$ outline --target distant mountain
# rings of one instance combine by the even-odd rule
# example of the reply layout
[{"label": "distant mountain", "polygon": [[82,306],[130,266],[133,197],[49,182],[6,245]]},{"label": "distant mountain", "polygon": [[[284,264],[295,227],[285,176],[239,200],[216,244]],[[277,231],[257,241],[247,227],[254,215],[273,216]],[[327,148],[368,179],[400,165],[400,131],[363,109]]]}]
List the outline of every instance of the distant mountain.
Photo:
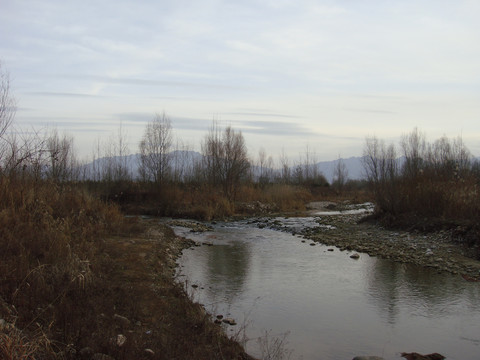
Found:
[{"label": "distant mountain", "polygon": [[[339,159],[345,164],[348,174],[347,179],[357,180],[364,178],[363,161],[362,163],[363,157],[351,157],[346,159]],[[334,176],[334,171],[338,164],[339,160],[325,161],[317,163],[318,170],[321,171],[329,183],[332,183]]]},{"label": "distant mountain", "polygon": [[[99,174],[103,174],[106,169],[114,164],[119,164],[125,167],[132,178],[138,178],[139,174],[140,154],[132,154],[124,156],[106,157],[97,159],[82,166],[82,170],[86,175],[86,179],[95,179]],[[191,151],[176,150],[171,152],[172,160],[172,166],[182,166],[186,169],[192,169],[195,163],[196,163],[202,159],[202,155],[199,152]]]},{"label": "distant mountain", "polygon": [[[133,154],[121,157],[108,157],[100,158],[83,166],[83,172],[88,180],[98,178],[99,175],[104,173],[104,170],[113,164],[120,164],[127,169],[131,177],[137,178],[140,160],[140,154]],[[171,153],[172,157],[172,166],[182,166],[186,171],[193,170],[194,165],[202,160],[203,155],[195,151],[188,151],[176,150]],[[351,157],[346,159],[341,159],[345,165],[348,173],[348,179],[359,179],[363,178],[363,166],[361,157]],[[332,183],[334,176],[334,172],[339,160],[335,160],[318,162],[315,166],[324,175],[328,182]],[[252,166],[252,172],[254,177],[259,176],[260,170],[258,166]],[[279,169],[273,169],[274,174]]]}]

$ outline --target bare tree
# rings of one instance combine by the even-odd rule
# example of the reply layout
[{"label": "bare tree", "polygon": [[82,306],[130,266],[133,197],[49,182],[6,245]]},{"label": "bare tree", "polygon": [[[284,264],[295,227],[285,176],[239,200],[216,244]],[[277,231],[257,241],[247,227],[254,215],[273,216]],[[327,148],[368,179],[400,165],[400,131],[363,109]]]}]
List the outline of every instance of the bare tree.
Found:
[{"label": "bare tree", "polygon": [[109,182],[126,181],[131,180],[132,176],[130,166],[128,155],[129,155],[129,150],[127,142],[127,136],[123,129],[122,123],[120,123],[117,134],[112,134],[108,142],[104,144],[104,158],[99,160],[101,172],[102,172],[102,180]]},{"label": "bare tree", "polygon": [[378,139],[378,138],[374,136],[372,137],[367,137],[365,143],[363,154],[363,158],[364,174],[368,181],[374,184],[379,184],[381,177],[381,160],[382,152],[385,147],[384,141]]},{"label": "bare tree", "polygon": [[47,165],[45,156],[46,140],[44,134],[40,131],[33,129],[29,131],[21,131],[17,130],[5,136],[6,139],[4,157],[2,163],[2,169],[3,173],[12,176],[20,175],[24,176],[28,176],[38,180],[42,178],[45,167]]},{"label": "bare tree", "polygon": [[271,156],[267,156],[267,154],[264,148],[263,147],[259,150],[258,165],[259,170],[258,177],[258,182],[263,185],[264,185],[271,181],[273,176],[273,160]]},{"label": "bare tree", "polygon": [[343,189],[347,181],[348,177],[348,170],[342,158],[339,157],[335,165],[333,176],[333,184],[340,193]]},{"label": "bare tree", "polygon": [[195,161],[191,146],[182,142],[182,141],[177,139],[175,147],[176,150],[170,153],[171,154],[170,158],[172,165],[172,173],[171,175],[175,183],[178,183],[190,180],[194,177],[194,167]]},{"label": "bare tree", "polygon": [[16,105],[15,101],[10,92],[10,80],[8,72],[3,69],[1,61],[0,63],[0,161],[4,161],[4,157],[5,157],[8,150],[9,144],[8,140],[5,136],[14,119],[16,109]]},{"label": "bare tree", "polygon": [[325,178],[321,171],[319,171],[317,157],[316,152],[311,150],[311,149],[307,144],[305,152],[302,171],[299,169],[295,169],[296,174],[298,175],[302,174],[303,181],[299,181],[305,184],[312,185],[323,185],[327,183]]},{"label": "bare tree", "polygon": [[74,176],[74,171],[77,166],[73,146],[73,138],[65,135],[61,138],[56,129],[51,132],[46,141],[47,151],[49,158],[49,166],[47,170],[47,177],[56,181],[64,181],[71,180]]},{"label": "bare tree", "polygon": [[285,150],[283,148],[279,159],[281,171],[281,181],[286,184],[290,182],[291,180],[291,172],[289,164],[288,156],[285,154]]},{"label": "bare tree", "polygon": [[397,188],[398,172],[398,163],[395,148],[393,144],[386,146],[384,142],[375,137],[367,137],[363,154],[363,162],[365,174],[367,179],[373,186],[374,194],[377,204],[381,209],[389,211],[391,213],[395,213],[397,209],[399,200]]},{"label": "bare tree", "polygon": [[453,140],[452,149],[453,147],[453,156],[456,166],[456,170],[458,177],[462,174],[471,169],[472,163],[472,156],[469,150],[466,146],[462,138],[460,136]]},{"label": "bare tree", "polygon": [[160,114],[156,114],[154,118],[148,123],[143,137],[140,143],[140,165],[139,169],[141,177],[145,180],[152,181],[156,183],[162,183],[169,177],[171,170],[171,154],[170,154],[172,143],[172,131],[170,119],[164,113]]},{"label": "bare tree", "polygon": [[312,152],[309,146],[310,145],[307,145],[305,151],[304,169],[303,172],[305,180],[305,181],[309,182],[309,181],[313,180],[316,174],[317,170],[315,166],[316,157],[315,152]]},{"label": "bare tree", "polygon": [[260,183],[264,182],[265,178],[266,163],[267,159],[267,155],[265,150],[262,146],[259,151],[258,158],[259,176],[259,181]]},{"label": "bare tree", "polygon": [[224,157],[222,140],[221,135],[221,131],[216,121],[213,121],[212,125],[201,146],[203,157],[204,176],[209,183],[213,185],[220,185],[222,180],[222,162]]},{"label": "bare tree", "polygon": [[402,136],[401,143],[401,147],[405,158],[403,166],[403,174],[406,178],[410,179],[414,179],[420,174],[424,164],[424,160],[426,155],[427,144],[425,138],[425,134],[420,132],[418,128],[414,128],[414,129],[411,133]]},{"label": "bare tree", "polygon": [[234,200],[241,179],[247,175],[250,164],[247,153],[245,142],[241,131],[236,131],[229,126],[222,132],[214,121],[210,130],[206,136],[202,145],[202,152],[204,156],[204,167],[207,178],[212,185],[221,185],[225,196],[230,200]]}]

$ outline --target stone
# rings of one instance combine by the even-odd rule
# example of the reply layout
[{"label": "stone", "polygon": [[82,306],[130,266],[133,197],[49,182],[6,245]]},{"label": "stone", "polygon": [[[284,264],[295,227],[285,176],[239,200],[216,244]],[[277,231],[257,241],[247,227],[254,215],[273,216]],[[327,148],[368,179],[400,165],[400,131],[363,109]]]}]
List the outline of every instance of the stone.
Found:
[{"label": "stone", "polygon": [[145,356],[146,355],[150,357],[153,357],[155,354],[155,352],[151,349],[148,348],[144,349]]},{"label": "stone", "polygon": [[122,347],[125,343],[127,339],[123,334],[118,334],[116,340],[116,342],[117,346]]},{"label": "stone", "polygon": [[444,360],[445,358],[444,356],[438,353],[434,353],[425,355],[422,355],[418,353],[412,352],[414,353],[406,353],[402,352],[400,356],[408,360]]},{"label": "stone", "polygon": [[123,316],[116,314],[114,314],[113,319],[125,326],[129,326],[131,322],[130,321],[129,319]]},{"label": "stone", "polygon": [[234,325],[236,325],[236,321],[232,318],[225,318],[224,317],[223,322],[233,326]]},{"label": "stone", "polygon": [[350,254],[350,258],[355,259],[359,259],[360,257],[361,256],[357,253],[355,253],[351,255]]}]

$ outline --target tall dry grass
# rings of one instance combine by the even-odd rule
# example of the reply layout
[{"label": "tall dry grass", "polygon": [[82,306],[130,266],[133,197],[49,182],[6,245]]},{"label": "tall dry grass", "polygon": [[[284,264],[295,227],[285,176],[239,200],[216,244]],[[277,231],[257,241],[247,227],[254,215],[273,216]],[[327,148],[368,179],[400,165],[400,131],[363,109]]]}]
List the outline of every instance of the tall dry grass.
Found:
[{"label": "tall dry grass", "polygon": [[391,215],[396,216],[403,215],[410,216],[413,221],[416,218],[418,222],[422,222],[428,221],[433,225],[439,223],[434,220],[442,220],[446,224],[463,224],[468,223],[472,226],[478,226],[480,217],[480,194],[478,186],[478,179],[470,175],[460,178],[456,178],[446,179],[438,178],[425,171],[422,175],[413,179],[398,179],[395,196],[396,206],[396,211]]},{"label": "tall dry grass", "polygon": [[[62,348],[76,339],[85,325],[85,309],[77,305],[83,301],[88,302],[89,292],[96,287],[96,277],[92,269],[95,265],[94,258],[102,250],[101,241],[102,236],[119,228],[123,221],[123,217],[116,206],[108,205],[97,200],[71,186],[36,180],[29,177],[11,177],[0,177],[0,297],[4,306],[0,308],[0,317],[22,331],[3,332],[0,341],[0,348],[3,358],[8,358],[6,353],[18,354],[29,349],[34,349],[37,356],[48,352],[47,358],[55,358],[54,348]],[[34,358],[26,355],[22,358]],[[39,339],[50,339],[45,341]]]},{"label": "tall dry grass", "polygon": [[239,188],[235,201],[226,197],[222,190],[210,184],[204,183],[195,184],[173,183],[162,184],[161,186],[151,183],[131,183],[129,188],[118,192],[119,196],[109,198],[117,202],[125,213],[136,214],[142,214],[158,216],[186,217],[201,220],[223,219],[236,215],[246,215],[244,203],[261,203],[263,207],[272,211],[300,211],[305,210],[305,204],[313,198],[311,190],[307,187],[299,185],[281,184],[270,184],[262,186],[252,183],[242,184]]},{"label": "tall dry grass", "polygon": [[258,201],[277,211],[300,211],[305,210],[305,205],[307,202],[312,200],[312,194],[309,188],[300,185],[278,184],[273,183],[262,186],[260,186],[253,184],[242,186],[240,190],[238,200],[244,202],[249,202]]},{"label": "tall dry grass", "polygon": [[461,138],[449,139],[445,136],[432,142],[426,142],[426,136],[415,128],[410,134],[403,135],[399,146],[404,156],[398,159],[395,146],[391,144],[387,147],[384,142],[376,138],[367,138],[364,151],[364,164],[366,175],[372,186],[376,204],[376,217],[387,225],[426,231],[446,229],[452,231],[452,236],[468,245],[478,247],[478,255],[480,259],[480,195],[478,188],[480,181],[478,161],[474,160]]}]

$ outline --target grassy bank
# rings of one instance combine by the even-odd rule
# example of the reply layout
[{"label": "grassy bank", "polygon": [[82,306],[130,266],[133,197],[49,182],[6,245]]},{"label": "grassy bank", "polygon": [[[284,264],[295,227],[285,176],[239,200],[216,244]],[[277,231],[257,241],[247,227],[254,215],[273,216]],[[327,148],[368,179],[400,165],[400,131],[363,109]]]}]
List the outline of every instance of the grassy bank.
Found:
[{"label": "grassy bank", "polygon": [[78,187],[19,177],[1,177],[0,185],[0,320],[0,359],[64,359],[91,358],[95,353],[111,356],[116,359],[148,358],[171,359],[211,358],[216,359],[246,357],[239,345],[224,336],[197,304],[192,303],[181,287],[174,284],[172,276],[173,256],[182,246],[170,230],[164,228],[148,229],[135,218],[125,218],[117,206],[97,200]]}]

